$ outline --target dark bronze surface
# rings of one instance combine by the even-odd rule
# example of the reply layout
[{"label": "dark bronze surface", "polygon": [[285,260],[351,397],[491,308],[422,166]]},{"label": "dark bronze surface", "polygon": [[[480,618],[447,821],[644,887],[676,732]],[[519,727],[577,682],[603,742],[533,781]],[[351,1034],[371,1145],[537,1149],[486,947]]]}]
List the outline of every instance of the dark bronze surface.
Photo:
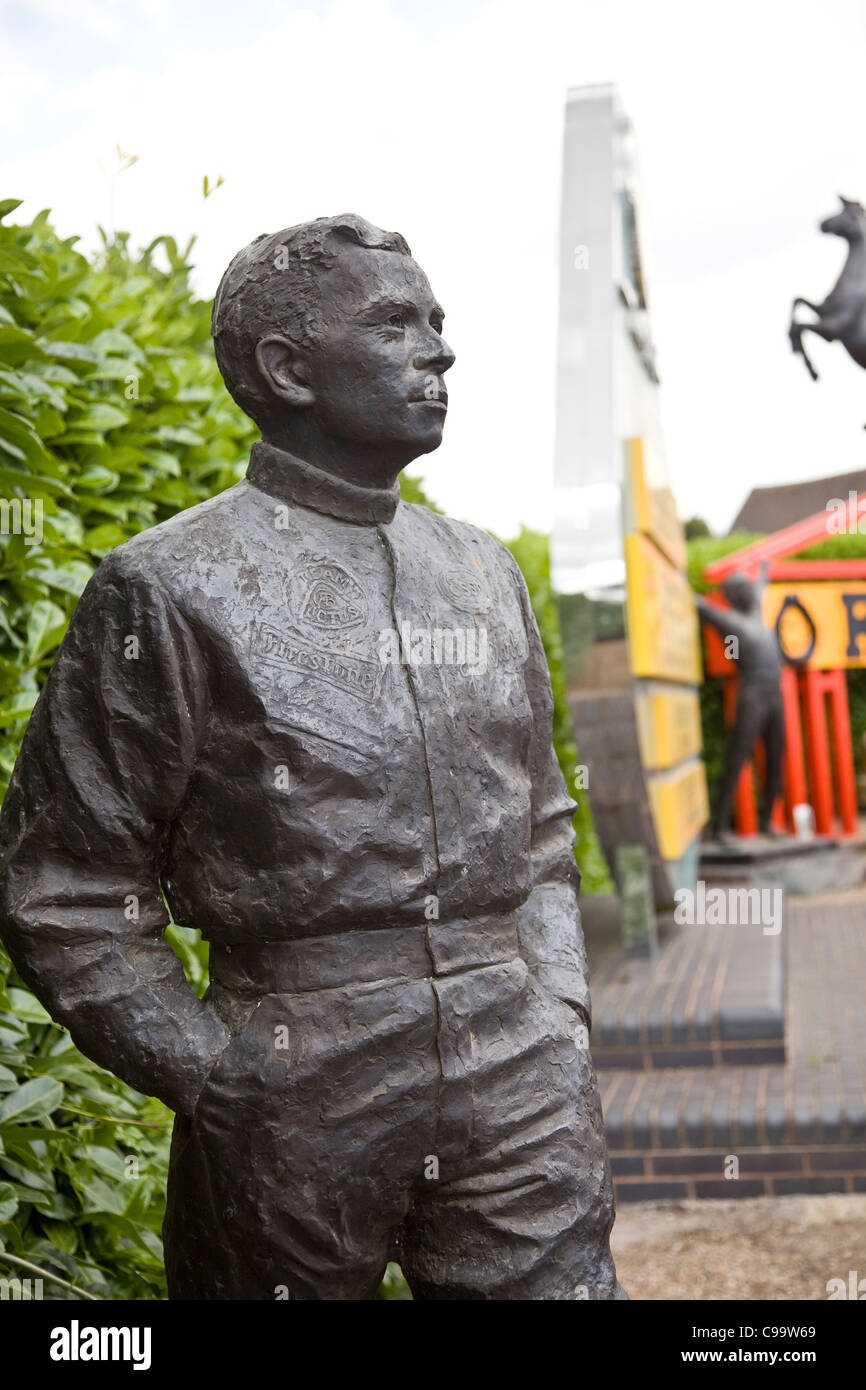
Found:
[{"label": "dark bronze surface", "polygon": [[[402,239],[349,215],[261,237],[231,262],[214,303],[214,342],[228,387],[263,430],[244,482],[135,538],[106,557],[85,591],[28,728],[3,810],[2,934],[19,972],[87,1055],[176,1110],[165,1236],[170,1293],[174,1299],[371,1298],[395,1249],[419,1298],[568,1299],[622,1297],[607,1244],[614,1209],[598,1094],[588,1044],[589,1003],[570,800],[551,745],[552,701],[547,664],[522,577],[508,550],[483,531],[398,501],[402,467],[440,443],[447,402],[443,378],[454,357],[442,338],[442,311]],[[166,943],[166,901],[177,923],[199,927],[212,946],[212,986],[199,1002]]]},{"label": "dark bronze surface", "polygon": [[734,792],[742,768],[752,756],[756,742],[762,739],[765,752],[765,774],[760,822],[763,833],[771,833],[770,820],[774,803],[780,792],[785,741],[784,713],[780,685],[781,657],[776,631],[767,627],[762,619],[761,598],[766,580],[766,567],[759,582],[752,582],[744,574],[734,573],[722,583],[722,591],[731,606],[724,609],[699,596],[697,602],[701,617],[715,627],[726,641],[734,640],[737,654],[731,653],[739,678],[735,722],[728,741],[714,823],[717,839],[723,839],[728,832]]}]

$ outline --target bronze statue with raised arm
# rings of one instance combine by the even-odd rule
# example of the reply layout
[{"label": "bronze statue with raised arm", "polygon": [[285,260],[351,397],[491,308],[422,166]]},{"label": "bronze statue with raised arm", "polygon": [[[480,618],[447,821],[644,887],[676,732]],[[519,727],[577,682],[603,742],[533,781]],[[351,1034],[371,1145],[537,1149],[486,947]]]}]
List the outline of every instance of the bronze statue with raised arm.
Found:
[{"label": "bronze statue with raised arm", "polygon": [[731,649],[727,654],[736,662],[739,678],[735,722],[728,742],[714,821],[716,839],[724,841],[729,833],[733,797],[742,768],[752,756],[757,740],[763,740],[765,755],[765,778],[760,823],[763,834],[775,834],[770,822],[774,804],[780,792],[785,741],[784,713],[780,686],[781,656],[776,630],[767,627],[762,618],[762,598],[767,578],[766,563],[757,582],[736,571],[723,581],[721,589],[730,606],[724,608],[698,596],[697,603],[701,617],[717,629]]}]

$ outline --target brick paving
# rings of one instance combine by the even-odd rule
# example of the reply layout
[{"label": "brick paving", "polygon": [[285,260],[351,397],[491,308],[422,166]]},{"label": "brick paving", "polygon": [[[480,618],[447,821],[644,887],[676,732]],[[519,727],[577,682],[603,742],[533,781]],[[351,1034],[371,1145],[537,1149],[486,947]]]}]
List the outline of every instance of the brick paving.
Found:
[{"label": "brick paving", "polygon": [[[780,942],[784,966],[786,1059],[783,1065],[724,1065],[633,1069],[599,1068],[599,1077],[617,1194],[620,1201],[866,1191],[866,891],[808,899],[788,899]],[[688,947],[688,968],[697,981],[701,963],[692,947],[701,940],[710,953],[710,966],[718,971],[722,948],[695,929]],[[615,999],[610,979],[593,993],[599,1033],[606,1038],[603,1010]],[[639,992],[630,987],[626,1008],[616,1005],[619,1020],[647,1018]],[[681,981],[667,978],[665,999],[676,1000]],[[736,1168],[738,1163],[737,1180],[725,1176]]]},{"label": "brick paving", "polygon": [[675,928],[655,961],[609,959],[594,970],[592,991],[594,1008],[593,1055],[598,1069],[637,1068],[703,1067],[724,1064],[740,1065],[777,1064],[784,1061],[783,934],[765,933],[761,926],[700,925]]}]

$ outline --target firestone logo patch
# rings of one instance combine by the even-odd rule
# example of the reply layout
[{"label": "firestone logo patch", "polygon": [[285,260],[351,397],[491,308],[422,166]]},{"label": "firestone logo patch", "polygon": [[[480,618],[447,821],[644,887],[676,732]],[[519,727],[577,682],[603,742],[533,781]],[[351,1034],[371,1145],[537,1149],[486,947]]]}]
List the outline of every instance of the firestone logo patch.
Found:
[{"label": "firestone logo patch", "polygon": [[253,625],[250,644],[251,656],[264,663],[283,667],[298,674],[325,682],[364,700],[371,701],[376,697],[382,669],[379,663],[343,651],[311,646],[294,633],[281,631],[265,623]]}]

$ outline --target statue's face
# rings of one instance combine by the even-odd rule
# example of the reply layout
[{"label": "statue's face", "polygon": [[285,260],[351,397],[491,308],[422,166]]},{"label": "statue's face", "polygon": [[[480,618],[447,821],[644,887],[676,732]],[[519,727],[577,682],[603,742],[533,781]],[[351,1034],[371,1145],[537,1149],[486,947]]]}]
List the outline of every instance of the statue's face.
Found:
[{"label": "statue's face", "polygon": [[312,400],[309,413],[324,437],[405,454],[405,462],[439,447],[448,404],[443,379],[455,356],[442,337],[443,313],[422,270],[410,257],[393,252],[341,245],[334,266],[322,274],[319,328],[313,348],[305,354]]}]

